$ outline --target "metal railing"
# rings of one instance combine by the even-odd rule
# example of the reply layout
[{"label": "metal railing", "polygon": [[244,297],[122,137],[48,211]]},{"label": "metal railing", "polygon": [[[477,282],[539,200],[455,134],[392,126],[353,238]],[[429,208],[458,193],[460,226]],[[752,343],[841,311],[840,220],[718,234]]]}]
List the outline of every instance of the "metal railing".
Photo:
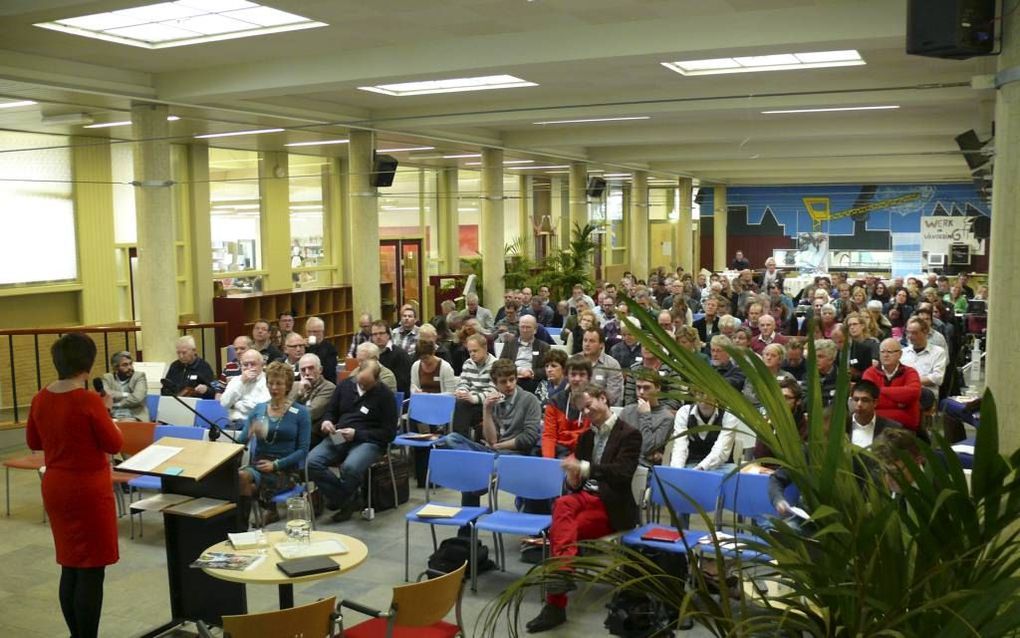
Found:
[{"label": "metal railing", "polygon": [[[97,344],[97,365],[101,362],[105,371],[110,372],[110,357],[113,353],[124,350],[133,353],[137,361],[143,361],[144,354],[138,351],[137,334],[142,328],[133,322],[98,326],[80,326],[56,328],[21,329],[0,329],[0,349],[5,345],[7,350],[4,364],[0,364],[0,400],[5,407],[0,410],[0,421],[11,421],[19,424],[25,411],[18,396],[23,399],[28,393],[32,396],[44,387],[43,380],[44,370],[48,378],[53,371],[48,354],[44,357],[42,353],[55,340],[68,333],[79,332],[90,335]],[[178,324],[180,335],[190,334],[195,337],[198,354],[211,363],[215,362],[214,370],[221,370],[221,347],[226,344],[227,322],[191,322]],[[34,390],[31,386],[30,377],[34,377]]]}]

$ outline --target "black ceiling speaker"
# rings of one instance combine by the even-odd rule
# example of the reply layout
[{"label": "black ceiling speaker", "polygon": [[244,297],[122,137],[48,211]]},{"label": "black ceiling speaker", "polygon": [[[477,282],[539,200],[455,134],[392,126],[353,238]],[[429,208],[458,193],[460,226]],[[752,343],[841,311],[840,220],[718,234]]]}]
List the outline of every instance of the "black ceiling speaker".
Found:
[{"label": "black ceiling speaker", "polygon": [[974,130],[969,130],[954,137],[970,170],[973,171],[988,163],[991,157],[982,150],[987,142],[981,142]]},{"label": "black ceiling speaker", "polygon": [[398,164],[398,162],[393,156],[385,155],[374,155],[373,170],[369,180],[372,187],[388,187],[392,185]]},{"label": "black ceiling speaker", "polygon": [[588,198],[597,199],[601,199],[606,187],[606,180],[599,177],[589,177],[587,184],[586,192]]},{"label": "black ceiling speaker", "polygon": [[980,215],[973,218],[972,231],[976,239],[981,240],[988,239],[990,236],[990,217]]},{"label": "black ceiling speaker", "polygon": [[695,196],[694,201],[698,206],[704,205],[705,201],[705,188],[699,187]]},{"label": "black ceiling speaker", "polygon": [[908,0],[907,13],[907,33],[906,52],[910,54],[938,58],[961,59],[992,54],[995,44],[995,28],[996,0]]}]

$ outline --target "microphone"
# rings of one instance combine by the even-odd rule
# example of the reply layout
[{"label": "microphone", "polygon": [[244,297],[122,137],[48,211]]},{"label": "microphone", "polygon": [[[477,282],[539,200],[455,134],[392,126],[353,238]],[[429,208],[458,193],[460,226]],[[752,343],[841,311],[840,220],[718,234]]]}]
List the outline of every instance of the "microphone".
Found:
[{"label": "microphone", "polygon": [[160,383],[162,388],[176,394],[178,388],[177,384],[173,381],[167,378],[161,378]]},{"label": "microphone", "polygon": [[105,397],[107,393],[106,392],[101,378],[93,378],[92,383],[94,389],[101,397]]}]

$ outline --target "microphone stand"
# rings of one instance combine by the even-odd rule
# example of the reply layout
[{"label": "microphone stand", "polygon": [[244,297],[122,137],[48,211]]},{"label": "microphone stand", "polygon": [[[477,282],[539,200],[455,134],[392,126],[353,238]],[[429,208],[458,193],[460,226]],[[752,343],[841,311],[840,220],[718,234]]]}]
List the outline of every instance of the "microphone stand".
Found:
[{"label": "microphone stand", "polygon": [[217,440],[221,434],[225,436],[231,441],[237,444],[241,444],[234,437],[226,432],[223,428],[200,413],[187,403],[175,394],[171,394],[170,396],[177,402],[209,426],[210,434],[210,440],[213,441]]}]

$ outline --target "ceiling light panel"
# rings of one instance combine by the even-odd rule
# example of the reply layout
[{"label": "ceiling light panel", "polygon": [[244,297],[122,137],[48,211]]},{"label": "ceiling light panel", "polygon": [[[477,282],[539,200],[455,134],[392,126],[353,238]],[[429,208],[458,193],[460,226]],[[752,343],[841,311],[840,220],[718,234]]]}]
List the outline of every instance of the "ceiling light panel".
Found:
[{"label": "ceiling light panel", "polygon": [[856,50],[833,51],[797,53],[698,60],[663,62],[663,66],[683,75],[689,76],[768,71],[810,69],[862,65],[867,64]]},{"label": "ceiling light panel", "polygon": [[275,133],[284,131],[284,128],[272,128],[268,129],[250,130],[240,131],[194,135],[195,139],[206,139],[228,137]]},{"label": "ceiling light panel", "polygon": [[0,104],[0,109],[13,108],[23,107],[28,106],[35,105],[37,102],[30,100],[19,100],[21,101],[4,102]]},{"label": "ceiling light panel", "polygon": [[551,121],[544,121],[534,122],[535,125],[551,125],[566,124],[589,123],[615,122],[620,121],[626,121],[649,120],[651,116],[623,116],[619,117],[592,118],[584,119],[561,120]]},{"label": "ceiling light panel", "polygon": [[302,16],[259,5],[245,0],[177,0],[110,12],[75,17],[37,24],[35,26],[81,36],[152,49],[181,46],[302,29],[320,27],[328,25]]},{"label": "ceiling light panel", "polygon": [[761,114],[792,114],[809,113],[832,112],[861,111],[886,110],[891,110],[900,109],[899,105],[876,105],[874,106],[836,107],[811,108],[797,109],[776,110],[762,111]]},{"label": "ceiling light panel", "polygon": [[345,144],[349,143],[349,139],[338,139],[334,140],[324,140],[318,141],[298,142],[285,144],[286,147],[300,147],[311,146],[330,145]]},{"label": "ceiling light panel", "polygon": [[376,149],[376,153],[394,153],[400,152],[423,151],[427,151],[436,149],[432,146],[421,146],[417,147],[394,148],[382,149]]},{"label": "ceiling light panel", "polygon": [[496,75],[475,77],[413,82],[359,87],[360,90],[400,97],[433,94],[489,90],[538,86],[537,84],[509,75]]}]

